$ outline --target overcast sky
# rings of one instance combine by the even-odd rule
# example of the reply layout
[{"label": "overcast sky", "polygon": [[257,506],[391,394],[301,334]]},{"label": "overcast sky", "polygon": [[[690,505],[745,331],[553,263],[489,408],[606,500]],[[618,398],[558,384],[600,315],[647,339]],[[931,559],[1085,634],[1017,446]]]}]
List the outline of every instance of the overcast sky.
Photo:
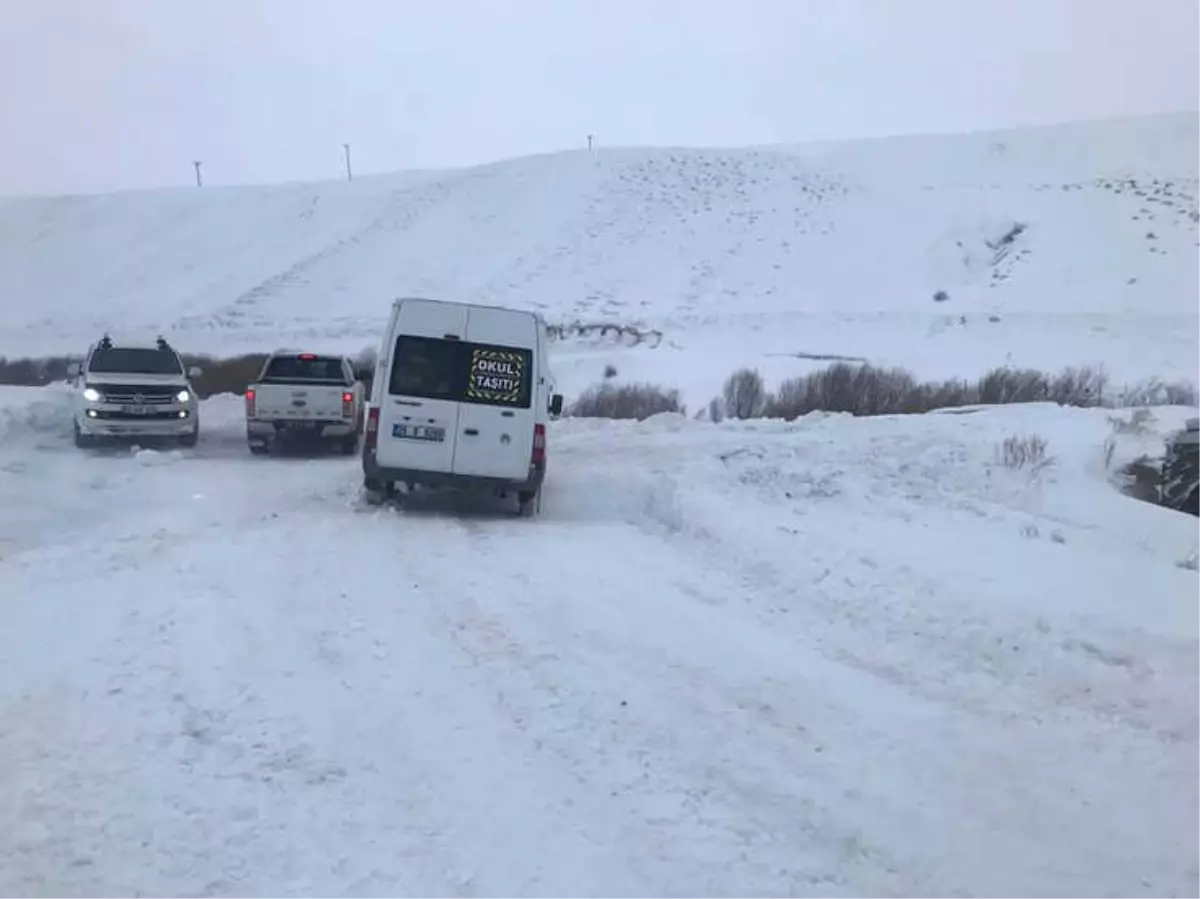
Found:
[{"label": "overcast sky", "polygon": [[193,183],[192,159],[202,159],[206,183],[225,184],[337,177],[343,173],[342,142],[350,142],[356,173],[469,164],[514,155],[584,146],[589,132],[602,144],[733,145],[920,132],[953,131],[1198,108],[1198,0],[581,0],[0,0],[0,193],[91,191]]}]

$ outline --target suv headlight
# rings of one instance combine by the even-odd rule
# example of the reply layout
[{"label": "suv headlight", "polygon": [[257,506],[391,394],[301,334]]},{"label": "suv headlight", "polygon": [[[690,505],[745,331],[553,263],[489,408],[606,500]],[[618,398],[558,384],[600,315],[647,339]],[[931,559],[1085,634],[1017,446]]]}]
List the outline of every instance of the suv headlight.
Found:
[{"label": "suv headlight", "polygon": [[92,387],[86,387],[83,391],[82,395],[84,400],[88,402],[99,402],[101,399],[101,395],[99,391]]},{"label": "suv headlight", "polygon": [[176,394],[176,400],[180,403],[186,403],[190,401],[191,395],[188,390],[182,390]]}]

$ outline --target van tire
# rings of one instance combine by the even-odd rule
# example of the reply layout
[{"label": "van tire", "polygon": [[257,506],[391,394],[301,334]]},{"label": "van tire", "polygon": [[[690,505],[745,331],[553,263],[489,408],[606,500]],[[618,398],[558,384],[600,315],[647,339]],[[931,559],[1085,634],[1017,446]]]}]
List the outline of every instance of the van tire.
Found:
[{"label": "van tire", "polygon": [[382,505],[389,500],[394,499],[397,493],[394,482],[382,482],[369,478],[364,478],[362,489],[363,498],[367,505],[376,506]]},{"label": "van tire", "polygon": [[534,491],[522,491],[517,494],[518,506],[518,514],[522,517],[533,517],[540,513],[541,509],[541,491],[540,488]]}]

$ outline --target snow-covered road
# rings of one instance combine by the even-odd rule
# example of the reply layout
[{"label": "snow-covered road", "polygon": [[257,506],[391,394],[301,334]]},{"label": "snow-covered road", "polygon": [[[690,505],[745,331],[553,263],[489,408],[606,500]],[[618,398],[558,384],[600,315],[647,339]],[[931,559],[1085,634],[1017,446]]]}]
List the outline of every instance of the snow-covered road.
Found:
[{"label": "snow-covered road", "polygon": [[[53,398],[29,392],[9,401],[0,470],[0,894],[397,895],[1195,894],[1197,890],[1197,572],[1176,564],[1197,549],[1195,520],[1125,499],[1102,482],[1104,413],[1037,408],[858,422],[837,416],[719,427],[667,417],[637,425],[566,421],[555,426],[545,516],[521,521],[467,508],[367,509],[358,504],[356,459],[249,459],[241,445],[236,403],[209,402],[207,435],[195,453],[81,454],[60,437]],[[1047,437],[1056,463],[1036,476],[994,463],[995,441],[1031,429]]]}]

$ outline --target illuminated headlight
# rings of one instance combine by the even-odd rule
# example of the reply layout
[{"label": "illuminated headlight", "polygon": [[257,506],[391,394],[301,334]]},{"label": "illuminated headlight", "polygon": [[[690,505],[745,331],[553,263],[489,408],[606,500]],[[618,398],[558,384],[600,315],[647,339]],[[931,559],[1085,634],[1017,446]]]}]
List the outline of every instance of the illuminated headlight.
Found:
[{"label": "illuminated headlight", "polygon": [[176,400],[180,403],[186,403],[190,401],[190,394],[188,390],[183,390],[176,394]]},{"label": "illuminated headlight", "polygon": [[88,387],[83,390],[83,397],[86,402],[99,402],[101,399],[101,394],[94,388]]}]

